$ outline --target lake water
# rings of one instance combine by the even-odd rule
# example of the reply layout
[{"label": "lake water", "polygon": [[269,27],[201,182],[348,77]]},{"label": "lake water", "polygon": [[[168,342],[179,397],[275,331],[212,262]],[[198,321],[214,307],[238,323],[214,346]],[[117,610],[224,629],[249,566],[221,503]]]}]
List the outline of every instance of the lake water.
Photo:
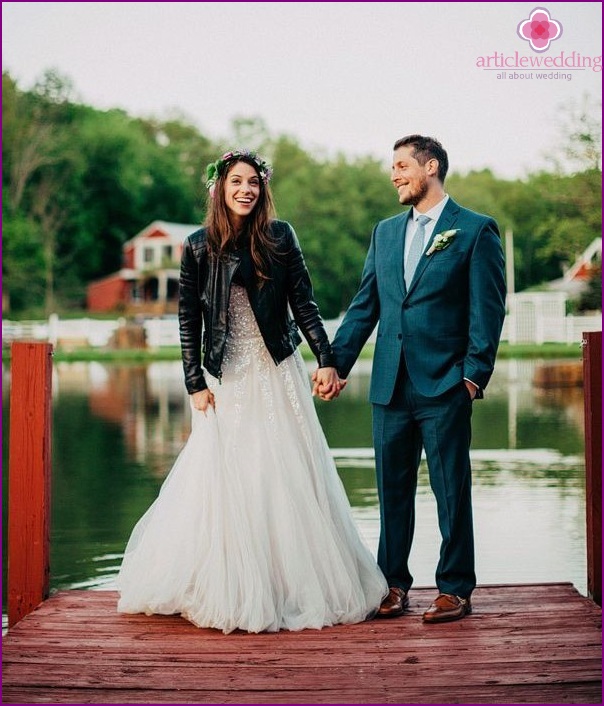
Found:
[{"label": "lake water", "polygon": [[[154,498],[189,433],[190,414],[179,362],[136,365],[90,363],[56,363],[53,376],[53,448],[51,556],[51,588],[111,588],[131,529]],[[532,383],[537,361],[499,361],[485,400],[475,403],[473,422],[473,490],[478,584],[571,581],[583,595],[586,591],[585,497],[583,401],[581,389],[539,391]],[[378,510],[371,436],[371,413],[368,401],[369,363],[361,363],[351,374],[346,391],[335,402],[315,402],[362,536],[375,554],[378,535]],[[440,541],[435,504],[427,479],[427,469],[422,462],[416,505],[417,524],[411,563],[416,586],[433,586]],[[3,463],[8,468],[9,369],[3,366]],[[6,543],[6,495],[4,491],[3,539]],[[3,476],[3,488],[7,488],[7,473]]]}]

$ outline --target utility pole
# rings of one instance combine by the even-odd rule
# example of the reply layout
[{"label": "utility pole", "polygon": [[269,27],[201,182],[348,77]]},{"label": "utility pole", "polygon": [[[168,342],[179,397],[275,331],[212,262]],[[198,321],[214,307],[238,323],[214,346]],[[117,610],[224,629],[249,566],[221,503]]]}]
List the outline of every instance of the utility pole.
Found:
[{"label": "utility pole", "polygon": [[505,232],[505,260],[506,274],[507,296],[508,322],[507,328],[508,332],[508,342],[511,344],[516,343],[517,335],[516,309],[514,300],[515,288],[514,257],[513,242],[513,231],[508,227]]}]

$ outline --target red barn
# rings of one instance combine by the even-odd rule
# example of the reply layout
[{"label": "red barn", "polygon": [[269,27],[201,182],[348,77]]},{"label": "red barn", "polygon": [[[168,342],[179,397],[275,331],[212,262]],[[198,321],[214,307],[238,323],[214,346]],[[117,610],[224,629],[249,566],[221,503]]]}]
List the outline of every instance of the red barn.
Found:
[{"label": "red barn", "polygon": [[179,266],[184,239],[200,227],[198,225],[155,221],[123,245],[123,266],[121,270],[108,276],[90,283],[87,288],[87,309],[91,312],[118,312],[130,315],[136,314],[157,315],[177,312]]}]

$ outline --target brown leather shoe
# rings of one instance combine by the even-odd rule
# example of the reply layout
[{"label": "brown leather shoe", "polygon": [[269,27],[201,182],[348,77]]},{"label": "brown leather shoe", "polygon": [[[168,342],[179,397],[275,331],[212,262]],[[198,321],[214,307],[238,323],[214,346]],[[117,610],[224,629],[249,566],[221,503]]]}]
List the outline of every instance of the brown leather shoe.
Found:
[{"label": "brown leather shoe", "polygon": [[460,619],[472,612],[470,597],[464,599],[456,595],[440,593],[427,611],[423,615],[423,622],[436,623],[452,621]]},{"label": "brown leather shoe", "polygon": [[382,618],[388,618],[402,616],[409,605],[409,599],[406,591],[398,587],[390,587],[388,596],[383,600],[380,607],[375,617]]}]

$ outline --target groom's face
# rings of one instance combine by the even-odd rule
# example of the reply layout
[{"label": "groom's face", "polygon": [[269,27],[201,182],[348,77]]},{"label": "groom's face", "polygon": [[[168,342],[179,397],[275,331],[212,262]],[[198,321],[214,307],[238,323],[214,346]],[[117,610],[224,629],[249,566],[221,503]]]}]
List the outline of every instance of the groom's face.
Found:
[{"label": "groom's face", "polygon": [[427,179],[428,173],[426,165],[422,166],[413,156],[413,147],[405,146],[401,146],[394,152],[392,169],[391,180],[398,193],[400,204],[416,206],[426,197],[429,188]]}]

